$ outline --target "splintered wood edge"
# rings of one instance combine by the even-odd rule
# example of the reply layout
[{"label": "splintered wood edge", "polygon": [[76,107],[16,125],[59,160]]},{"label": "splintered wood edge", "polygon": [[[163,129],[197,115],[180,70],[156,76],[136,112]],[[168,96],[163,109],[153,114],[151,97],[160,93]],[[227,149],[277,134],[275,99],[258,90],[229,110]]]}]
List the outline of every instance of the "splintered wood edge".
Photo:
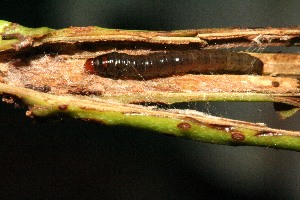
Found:
[{"label": "splintered wood edge", "polygon": [[263,61],[264,65],[264,75],[277,76],[281,76],[292,77],[300,79],[300,61],[299,63],[300,58],[300,54],[292,53],[249,53],[252,55],[258,58]]},{"label": "splintered wood edge", "polygon": [[[114,29],[106,29],[95,27],[72,27],[52,32],[50,37],[45,38],[40,42],[55,42],[68,40],[69,41],[82,41],[117,40],[140,41],[171,44],[198,43],[203,45],[207,44],[213,46],[214,44],[219,45],[222,43],[227,43],[224,45],[231,43],[237,43],[240,47],[240,43],[248,43],[252,45],[269,45],[281,45],[279,44],[300,45],[297,42],[300,36],[300,27],[280,28],[273,28],[269,27],[265,28],[222,28],[200,29],[187,30],[169,31],[144,31],[138,30],[134,31]],[[63,38],[59,36],[64,35]]]},{"label": "splintered wood edge", "polygon": [[0,31],[3,39],[0,39],[0,50],[16,49],[17,50],[31,46],[38,46],[47,43],[72,43],[85,42],[108,41],[148,42],[149,43],[170,45],[197,44],[199,48],[207,47],[210,48],[229,48],[243,46],[252,46],[256,45],[261,47],[264,46],[299,46],[300,32],[300,27],[295,27],[273,28],[269,27],[263,28],[222,28],[200,29],[165,31],[125,30],[117,29],[109,29],[92,26],[86,27],[71,27],[59,30],[55,30],[45,27],[37,28],[33,29],[22,26],[18,24],[0,20]]}]

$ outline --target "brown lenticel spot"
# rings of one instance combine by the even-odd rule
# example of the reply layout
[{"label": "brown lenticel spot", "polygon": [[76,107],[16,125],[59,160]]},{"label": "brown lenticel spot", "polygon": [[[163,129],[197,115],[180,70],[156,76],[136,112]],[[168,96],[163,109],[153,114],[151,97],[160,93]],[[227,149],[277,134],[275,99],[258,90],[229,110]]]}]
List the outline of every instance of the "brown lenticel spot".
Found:
[{"label": "brown lenticel spot", "polygon": [[241,132],[233,131],[235,132],[231,132],[231,138],[235,141],[243,141],[245,138],[244,134],[240,133]]},{"label": "brown lenticel spot", "polygon": [[60,110],[66,110],[68,107],[68,105],[59,105],[58,108]]},{"label": "brown lenticel spot", "polygon": [[277,81],[272,81],[272,86],[275,87],[279,87],[280,85],[281,84]]},{"label": "brown lenticel spot", "polygon": [[176,126],[182,130],[188,130],[192,127],[191,126],[190,124],[186,122],[181,122],[183,123],[180,123]]}]

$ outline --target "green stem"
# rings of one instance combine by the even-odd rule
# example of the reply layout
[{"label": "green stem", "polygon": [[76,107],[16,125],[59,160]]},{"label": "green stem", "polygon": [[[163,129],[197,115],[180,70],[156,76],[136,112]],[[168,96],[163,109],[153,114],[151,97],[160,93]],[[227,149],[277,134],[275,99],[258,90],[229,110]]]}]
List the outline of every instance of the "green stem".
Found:
[{"label": "green stem", "polygon": [[83,120],[96,121],[108,125],[122,125],[146,129],[170,135],[187,138],[203,142],[232,145],[251,145],[293,150],[300,151],[300,132],[279,130],[268,128],[262,125],[210,116],[196,111],[166,110],[153,110],[147,107],[109,102],[105,101],[94,101],[89,98],[84,99],[71,96],[60,96],[44,93],[22,88],[0,84],[0,92],[13,95],[21,99],[30,106],[30,110],[26,113],[30,116],[34,116],[43,117],[58,114],[62,114]]}]

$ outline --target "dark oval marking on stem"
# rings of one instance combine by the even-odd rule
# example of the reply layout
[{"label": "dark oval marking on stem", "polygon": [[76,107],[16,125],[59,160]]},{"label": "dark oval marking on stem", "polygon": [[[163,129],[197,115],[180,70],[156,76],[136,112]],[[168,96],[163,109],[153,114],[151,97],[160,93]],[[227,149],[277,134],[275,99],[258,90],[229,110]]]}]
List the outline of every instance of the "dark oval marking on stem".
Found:
[{"label": "dark oval marking on stem", "polygon": [[275,87],[279,87],[280,85],[281,84],[277,81],[272,81],[272,86]]},{"label": "dark oval marking on stem", "polygon": [[233,140],[234,141],[240,141],[238,142],[244,141],[245,137],[244,134],[243,134],[240,132],[236,131],[232,131],[231,133],[231,137]]},{"label": "dark oval marking on stem", "polygon": [[67,109],[68,107],[68,105],[60,105],[59,104],[58,109],[62,111]]},{"label": "dark oval marking on stem", "polygon": [[245,53],[230,52],[219,50],[187,50],[185,51],[175,51],[151,53],[147,55],[130,55],[123,53],[114,52],[87,59],[84,65],[86,71],[101,76],[116,79],[140,79],[140,80],[157,78],[162,77],[166,77],[174,75],[181,75],[190,73],[195,74],[222,74],[226,73],[233,74],[262,74],[263,68],[263,62],[257,58]]},{"label": "dark oval marking on stem", "polygon": [[182,130],[185,131],[189,130],[189,128],[190,130],[192,126],[190,126],[192,125],[186,122],[182,122],[178,124],[177,127]]}]

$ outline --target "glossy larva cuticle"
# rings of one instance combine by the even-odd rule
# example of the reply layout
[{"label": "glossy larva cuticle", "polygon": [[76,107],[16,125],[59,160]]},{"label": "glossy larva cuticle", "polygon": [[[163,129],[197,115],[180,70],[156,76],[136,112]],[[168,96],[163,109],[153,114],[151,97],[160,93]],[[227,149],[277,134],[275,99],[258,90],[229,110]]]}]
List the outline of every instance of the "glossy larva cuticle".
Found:
[{"label": "glossy larva cuticle", "polygon": [[171,76],[176,75],[181,75],[190,73],[193,74],[254,74],[261,75],[263,70],[263,64],[261,60],[246,53],[229,52],[221,50],[187,50],[185,51],[180,51],[158,52],[145,55],[129,55],[129,54],[113,52],[88,59],[85,64],[86,71],[105,77],[116,79],[140,79],[140,80]]}]

